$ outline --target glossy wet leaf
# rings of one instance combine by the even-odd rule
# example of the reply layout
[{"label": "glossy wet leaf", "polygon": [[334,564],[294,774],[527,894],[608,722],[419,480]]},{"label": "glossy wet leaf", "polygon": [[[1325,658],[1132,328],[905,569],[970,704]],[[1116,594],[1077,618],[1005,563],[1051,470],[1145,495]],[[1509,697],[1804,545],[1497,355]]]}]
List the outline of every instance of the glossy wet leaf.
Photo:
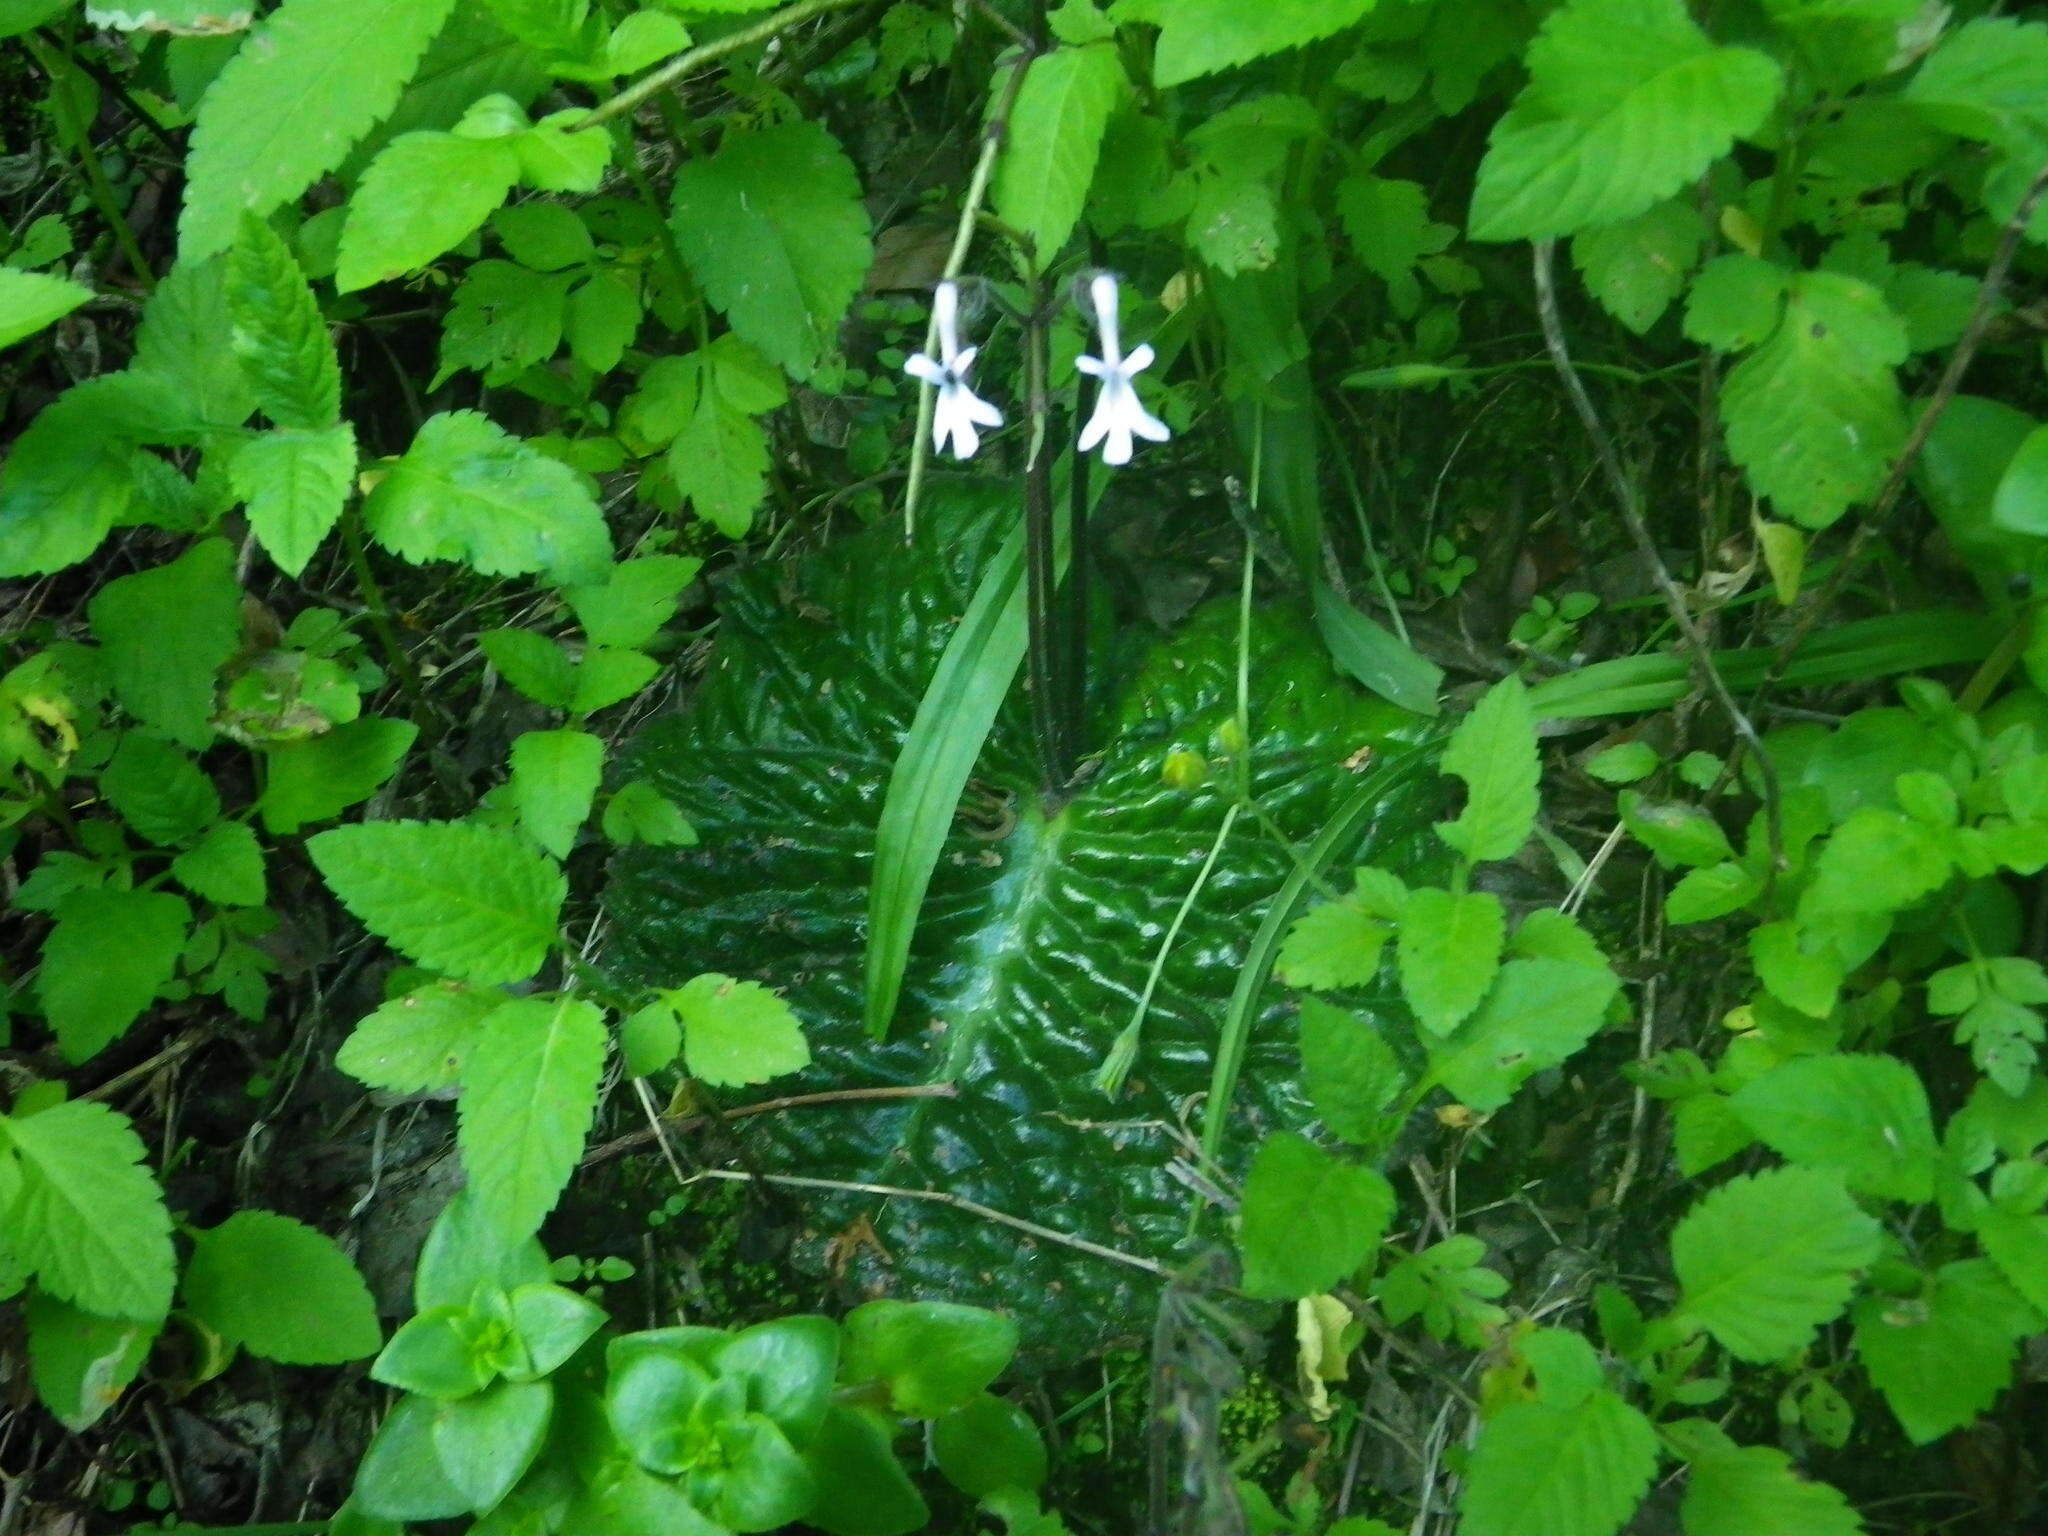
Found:
[{"label": "glossy wet leaf", "polygon": [[[1009,516],[941,496],[910,549],[891,528],[795,569],[793,594],[769,580],[742,581],[726,605],[721,652],[690,710],[646,731],[624,766],[674,799],[699,831],[697,848],[624,851],[613,866],[611,966],[622,979],[674,986],[708,966],[777,987],[803,1020],[814,1060],[789,1091],[952,1084],[956,1095],[755,1120],[746,1133],[768,1169],[937,1188],[1165,1262],[1186,1230],[1186,1191],[1163,1171],[1175,1148],[1162,1136],[1094,1130],[1081,1123],[1163,1116],[1208,1085],[1221,1017],[1264,907],[1297,871],[1288,853],[1260,836],[1233,836],[1167,958],[1126,1095],[1111,1101],[1091,1086],[1230,803],[1222,789],[1177,790],[1161,782],[1161,764],[1175,748],[1201,748],[1232,711],[1236,684],[1235,605],[1200,614],[1183,634],[1115,666],[1093,727],[1106,751],[1099,773],[1067,804],[1049,815],[1036,791],[1017,698],[1000,718],[933,870],[891,1040],[874,1046],[861,1028],[866,891],[882,794],[910,716]],[[1327,862],[1414,863],[1440,797],[1400,746],[1396,713],[1336,677],[1304,619],[1279,611],[1253,631],[1252,778],[1269,816],[1304,844],[1364,785],[1379,785]],[[864,1211],[893,1255],[892,1290],[1016,1307],[1038,1346],[1065,1354],[1119,1329],[1143,1276],[934,1203],[809,1197],[814,1247]],[[1255,1003],[1239,1105],[1246,1125],[1303,1124],[1293,1038],[1275,995]],[[1365,745],[1379,750],[1364,772],[1344,766]]]}]

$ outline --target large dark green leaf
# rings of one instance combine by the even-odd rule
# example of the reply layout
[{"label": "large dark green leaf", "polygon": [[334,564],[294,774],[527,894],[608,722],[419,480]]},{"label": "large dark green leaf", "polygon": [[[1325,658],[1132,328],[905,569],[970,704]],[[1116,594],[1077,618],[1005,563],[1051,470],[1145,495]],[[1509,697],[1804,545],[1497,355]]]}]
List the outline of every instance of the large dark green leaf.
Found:
[{"label": "large dark green leaf", "polygon": [[[689,709],[651,725],[629,753],[628,776],[649,778],[684,809],[701,835],[699,847],[622,852],[608,894],[618,975],[667,985],[712,968],[782,987],[808,1030],[815,1059],[791,1091],[953,1082],[957,1097],[821,1107],[748,1123],[766,1170],[943,1190],[1165,1264],[1177,1262],[1191,1196],[1168,1172],[1179,1125],[1206,1089],[1221,1020],[1260,917],[1293,868],[1289,854],[1242,817],[1166,962],[1126,1094],[1112,1101],[1091,1085],[1100,1060],[1131,1015],[1154,955],[1228,810],[1230,771],[1191,791],[1168,787],[1160,768],[1176,748],[1215,754],[1211,734],[1233,714],[1237,664],[1234,604],[1204,611],[1170,641],[1128,643],[1103,713],[1100,770],[1065,806],[1049,807],[1035,790],[1019,699],[998,723],[931,884],[891,1039],[876,1045],[862,1031],[863,945],[874,835],[891,762],[940,654],[1016,504],[1008,487],[957,493],[909,549],[890,528],[839,544],[780,585],[773,572],[742,579],[727,601],[719,653]],[[1254,779],[1262,805],[1297,843],[1312,839],[1368,772],[1384,781],[1384,800],[1332,860],[1416,864],[1440,795],[1397,735],[1406,717],[1337,677],[1304,616],[1274,608],[1255,625],[1251,663]],[[930,1201],[865,1199],[815,1206],[810,1241],[819,1244],[867,1208],[894,1263],[874,1276],[895,1293],[990,1304],[1022,1314],[1026,1347],[1071,1353],[1140,1324],[1139,1273]],[[1304,1124],[1291,1026],[1276,996],[1257,1019],[1238,1093],[1232,1163],[1268,1128]]]}]

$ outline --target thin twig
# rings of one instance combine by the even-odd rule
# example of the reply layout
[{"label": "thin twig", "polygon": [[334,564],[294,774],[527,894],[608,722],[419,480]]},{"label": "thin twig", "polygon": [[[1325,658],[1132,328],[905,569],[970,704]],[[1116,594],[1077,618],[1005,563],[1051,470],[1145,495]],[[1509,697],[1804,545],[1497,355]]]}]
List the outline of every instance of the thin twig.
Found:
[{"label": "thin twig", "polygon": [[783,1186],[927,1201],[943,1205],[1025,1233],[1036,1238],[1166,1278],[1174,1274],[1167,1266],[995,1209],[945,1191],[920,1189],[783,1174],[751,1174],[734,1170],[705,1169],[685,1182],[713,1179],[736,1182],[750,1182],[757,1179]]},{"label": "thin twig", "polygon": [[1760,701],[1777,683],[1818,625],[1834,611],[1834,602],[1875,539],[1884,531],[1935,425],[1959,391],[1963,379],[1993,319],[2009,271],[2034,212],[2048,190],[2048,163],[2043,164],[2006,226],[1979,288],[1971,315],[1933,391],[1867,513],[1862,518],[1833,573],[1781,643],[1754,696]]},{"label": "thin twig", "polygon": [[[725,1110],[718,1118],[707,1113],[661,1117],[668,1130],[678,1134],[699,1129],[714,1122],[714,1118],[728,1121],[763,1114],[840,1104],[955,1097],[958,1091],[952,1083],[841,1090],[781,1097]],[[579,1166],[588,1167],[643,1146],[657,1138],[655,1128],[633,1131],[590,1150],[583,1157]]]},{"label": "thin twig", "polygon": [[1702,685],[1728,717],[1737,734],[1755,756],[1763,784],[1763,803],[1773,872],[1782,865],[1782,835],[1778,781],[1775,770],[1755,728],[1716,667],[1707,640],[1658,551],[1645,521],[1637,484],[1624,469],[1618,451],[1569,355],[1557,302],[1553,271],[1554,242],[1545,240],[1533,245],[1533,267],[1539,314],[1546,345],[1566,392],[1588,433],[1641,560],[1649,570],[1686,645],[1690,663]]},{"label": "thin twig", "polygon": [[862,0],[800,0],[758,22],[678,54],[666,64],[603,103],[566,130],[573,133],[588,130],[631,110],[693,70],[773,37],[787,29],[836,8],[857,3]]}]

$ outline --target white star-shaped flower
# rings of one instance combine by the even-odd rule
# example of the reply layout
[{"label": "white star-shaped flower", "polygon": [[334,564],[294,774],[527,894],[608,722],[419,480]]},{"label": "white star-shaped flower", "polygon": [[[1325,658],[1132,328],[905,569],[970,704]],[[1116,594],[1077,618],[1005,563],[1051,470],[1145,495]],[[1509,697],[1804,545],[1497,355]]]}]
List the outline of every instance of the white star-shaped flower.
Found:
[{"label": "white star-shaped flower", "polygon": [[1101,357],[1083,355],[1076,360],[1076,368],[1100,380],[1095,407],[1078,440],[1079,451],[1086,453],[1101,443],[1103,463],[1116,467],[1130,462],[1134,436],[1161,443],[1170,437],[1168,426],[1145,410],[1133,386],[1133,376],[1154,362],[1154,349],[1148,344],[1141,344],[1126,357],[1120,353],[1117,282],[1110,274],[1100,273],[1091,281],[1090,292],[1100,335]]},{"label": "white star-shaped flower", "polygon": [[997,408],[975,395],[965,379],[978,353],[977,347],[960,348],[957,328],[958,286],[949,280],[938,284],[933,295],[933,318],[941,356],[936,360],[921,352],[910,356],[903,365],[905,372],[938,390],[932,422],[934,448],[944,450],[950,438],[955,459],[964,460],[976,453],[980,440],[977,427],[1000,427],[1004,418]]}]

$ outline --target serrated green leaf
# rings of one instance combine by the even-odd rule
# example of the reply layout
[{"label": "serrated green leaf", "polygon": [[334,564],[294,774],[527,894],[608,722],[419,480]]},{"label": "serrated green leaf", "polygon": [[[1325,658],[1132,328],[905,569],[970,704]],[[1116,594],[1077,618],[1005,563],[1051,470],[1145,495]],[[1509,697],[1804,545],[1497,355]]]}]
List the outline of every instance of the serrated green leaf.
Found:
[{"label": "serrated green leaf", "polygon": [[1902,814],[1873,804],[1852,812],[1822,845],[1814,859],[1812,877],[1798,903],[1799,920],[1811,924],[1837,914],[1890,912],[1908,908],[1939,888],[1948,879],[1951,865],[1947,845],[1937,832]]},{"label": "serrated green leaf", "polygon": [[1470,223],[1472,237],[1483,240],[1550,239],[1635,217],[1686,185],[1766,120],[1784,81],[1778,64],[1748,47],[1717,47],[1689,17],[1681,0],[1572,0],[1547,18],[1526,59],[1531,81],[1494,129],[1475,187]]},{"label": "serrated green leaf", "polygon": [[402,89],[452,8],[453,0],[288,0],[258,25],[208,89],[199,107],[186,166],[187,187],[180,227],[181,250],[187,258],[202,257],[229,245],[243,209],[266,215],[339,165],[349,149],[395,105]]},{"label": "serrated green leaf", "polygon": [[266,900],[267,887],[263,854],[255,832],[243,821],[220,822],[171,862],[171,874],[189,891],[219,906],[259,907]]},{"label": "serrated green leaf", "polygon": [[1783,267],[1740,252],[1723,254],[1709,261],[1694,280],[1687,301],[1684,329],[1687,338],[1718,351],[1729,352],[1755,346],[1775,331],[1784,312],[1786,291],[1793,277]]},{"label": "serrated green leaf", "polygon": [[332,891],[364,925],[421,964],[451,976],[486,984],[524,981],[537,970],[554,940],[566,886],[559,869],[506,833],[470,823],[393,821],[334,828],[307,840],[307,850]]},{"label": "serrated green leaf", "polygon": [[37,982],[45,1013],[66,1060],[81,1063],[129,1029],[172,976],[187,936],[191,913],[183,899],[161,892],[97,889],[74,892],[56,905],[56,924],[43,944]]},{"label": "serrated green leaf", "polygon": [[2,1227],[12,1256],[34,1273],[41,1288],[85,1311],[111,1317],[154,1321],[168,1312],[175,1270],[168,1211],[146,1164],[148,1151],[126,1118],[98,1103],[67,1101],[27,1115],[0,1116],[0,1148],[12,1148],[15,1180]]},{"label": "serrated green leaf", "polygon": [[1572,257],[1593,297],[1629,330],[1639,335],[1648,331],[1685,289],[1706,237],[1706,227],[1698,208],[1681,197],[1654,205],[1645,212],[1623,222],[1577,233],[1572,242]]},{"label": "serrated green leaf", "polygon": [[2036,1309],[2048,1312],[2048,1216],[2015,1212],[1992,1204],[1979,1217],[1977,1233],[1980,1246],[2014,1290]]},{"label": "serrated green leaf", "polygon": [[1512,676],[1493,686],[1454,731],[1441,759],[1443,771],[1466,781],[1468,802],[1456,820],[1438,825],[1439,836],[1472,862],[1511,858],[1531,836],[1538,804],[1539,762],[1534,720],[1526,688]]},{"label": "serrated green leaf", "polygon": [[419,733],[411,721],[364,716],[304,740],[275,744],[266,750],[268,774],[257,808],[266,830],[274,834],[292,834],[308,823],[327,819],[369,797],[395,773]]},{"label": "serrated green leaf", "polygon": [[727,315],[738,334],[798,379],[808,378],[835,344],[837,329],[871,260],[870,226],[853,166],[829,131],[817,124],[794,119],[766,129],[730,132],[714,156],[686,161],[674,175],[672,229],[685,261],[713,303]]},{"label": "serrated green leaf", "polygon": [[1730,1181],[1699,1201],[1673,1231],[1671,1256],[1682,1290],[1677,1312],[1699,1324],[1736,1358],[1762,1363],[1804,1347],[1818,1327],[1838,1315],[1847,1303],[1859,1272],[1878,1256],[1881,1230],[1877,1222],[1860,1210],[1835,1178],[1809,1169],[1781,1168]]},{"label": "serrated green leaf", "polygon": [[236,496],[244,501],[251,529],[281,571],[297,577],[339,519],[355,478],[357,451],[353,427],[344,422],[316,430],[281,429],[248,437],[229,462],[229,480]]},{"label": "serrated green leaf", "polygon": [[1319,1117],[1332,1133],[1353,1144],[1376,1147],[1391,1139],[1390,1107],[1407,1086],[1407,1074],[1390,1046],[1370,1022],[1309,996],[1301,1000],[1300,1032],[1303,1085]]},{"label": "serrated green leaf", "polygon": [[784,998],[758,983],[709,972],[663,994],[664,1003],[673,1010],[683,1028],[685,1064],[691,1075],[715,1086],[754,1085],[807,1067],[811,1057],[798,1019]]},{"label": "serrated green leaf", "polygon": [[1925,1088],[1911,1066],[1895,1057],[1863,1054],[1827,1054],[1786,1061],[1741,1087],[1732,1097],[1732,1106],[1755,1136],[1789,1161],[1836,1175],[1852,1190],[1881,1198],[1923,1202],[1932,1198],[1937,1147]]},{"label": "serrated green leaf", "polygon": [[375,1354],[383,1340],[369,1288],[355,1266],[330,1237],[285,1215],[254,1210],[238,1212],[219,1225],[192,1233],[193,1250],[180,1287],[185,1306],[221,1336],[265,1358],[294,1365],[335,1365]]},{"label": "serrated green leaf", "polygon": [[[203,748],[214,736],[212,722],[217,672],[242,646],[241,590],[234,577],[234,547],[222,539],[207,539],[167,564],[106,583],[92,598],[87,608],[94,635],[101,641],[115,695],[135,719],[156,727],[182,746]],[[177,614],[176,624],[165,624],[165,614]]]},{"label": "serrated green leaf", "polygon": [[437,981],[386,1002],[359,1022],[336,1053],[335,1065],[371,1088],[406,1094],[438,1091],[455,1085],[484,1019],[504,1001],[500,992]]},{"label": "serrated green leaf", "polygon": [[675,612],[679,595],[696,577],[704,562],[696,557],[657,555],[625,560],[612,567],[602,581],[570,588],[563,593],[588,638],[597,645],[630,648],[642,646],[654,637]]},{"label": "serrated green leaf", "polygon": [[576,1164],[595,1109],[607,1042],[602,1013],[589,1003],[566,997],[525,997],[504,1002],[484,1022],[464,1066],[458,1140],[478,1221],[505,1242],[531,1234],[556,1202]]},{"label": "serrated green leaf", "polygon": [[566,858],[578,832],[588,817],[603,773],[604,743],[597,737],[578,730],[527,731],[513,741],[510,751],[510,793],[523,830],[555,858]]},{"label": "serrated green leaf", "polygon": [[513,575],[540,572],[563,584],[599,580],[610,564],[610,540],[601,511],[577,473],[508,433],[480,413],[466,410],[439,413],[423,423],[406,453],[388,468],[363,505],[364,522],[378,542],[407,561],[458,560],[484,575]]},{"label": "serrated green leaf", "polygon": [[564,314],[564,335],[574,361],[598,374],[608,373],[617,366],[639,331],[644,316],[641,295],[629,276],[607,268],[591,275],[569,293]]},{"label": "serrated green leaf", "polygon": [[1276,969],[1289,984],[1312,989],[1327,989],[1368,984],[1378,976],[1384,946],[1394,932],[1392,925],[1367,913],[1364,908],[1352,901],[1333,901],[1313,908],[1294,922],[1281,948]]},{"label": "serrated green leaf", "polygon": [[257,406],[257,394],[233,345],[222,345],[233,333],[229,262],[224,254],[196,260],[186,255],[146,300],[131,369],[169,384],[182,411],[197,424],[212,430],[242,425]]},{"label": "serrated green leaf", "polygon": [[1149,22],[1162,28],[1152,63],[1155,83],[1167,88],[1313,42],[1348,28],[1373,10],[1378,0],[1275,0],[1251,6],[1238,0],[1117,0],[1110,13],[1118,23]]},{"label": "serrated green leaf", "polygon": [[531,700],[550,708],[567,709],[574,691],[576,666],[559,642],[530,630],[508,628],[485,633],[478,642],[486,657],[508,683]]},{"label": "serrated green leaf", "polygon": [[563,337],[569,288],[575,280],[572,273],[538,274],[509,261],[485,260],[470,264],[455,292],[454,302],[444,321],[439,366],[429,388],[437,389],[461,369],[475,369],[490,383],[501,383],[554,356]]},{"label": "serrated green leaf", "polygon": [[92,291],[64,277],[0,266],[0,348],[5,348],[49,326],[93,298]]},{"label": "serrated green leaf", "polygon": [[767,437],[753,417],[729,407],[708,393],[669,447],[666,464],[679,492],[686,498],[692,512],[730,538],[744,538],[765,493],[769,463]]},{"label": "serrated green leaf", "polygon": [[1487,1113],[1504,1105],[1519,1085],[1534,1074],[1562,1064],[1583,1047],[1599,1029],[1618,990],[1618,980],[1609,969],[1547,958],[1512,959],[1501,967],[1482,1003],[1448,1038],[1430,1047],[1430,1075],[1470,1108]]},{"label": "serrated green leaf", "polygon": [[2011,1381],[2020,1340],[2041,1328],[2044,1319],[2004,1281],[1989,1259],[1969,1259],[1947,1264],[1930,1277],[1921,1296],[1906,1298],[1872,1295],[1858,1302],[1854,1310],[1854,1350],[1912,1443],[1924,1445],[1968,1424],[1983,1414]]},{"label": "serrated green leaf", "polygon": [[2048,89],[2048,27],[2010,17],[1979,17],[1956,29],[1930,54],[1904,90],[1902,99],[1928,120],[1945,131],[1981,141],[2006,144],[2025,133],[2048,127],[2048,109],[2043,106],[2043,92]]},{"label": "serrated green leaf", "polygon": [[582,716],[607,708],[635,695],[658,674],[661,665],[653,658],[637,651],[600,647],[587,648],[576,668],[568,708],[572,714]]},{"label": "serrated green leaf", "polygon": [[336,275],[337,292],[351,292],[423,267],[467,238],[503,203],[519,173],[519,158],[507,140],[470,138],[455,133],[417,132],[399,136],[376,156],[357,185],[342,233]]},{"label": "serrated green leaf", "polygon": [[682,1040],[680,1024],[673,1009],[660,1001],[640,1008],[621,1022],[619,1028],[619,1044],[625,1070],[630,1076],[644,1077],[669,1066],[680,1052]]},{"label": "serrated green leaf", "polygon": [[219,816],[221,808],[218,791],[190,757],[174,745],[134,732],[124,734],[102,773],[99,790],[122,818],[142,838],[161,847],[184,841]]},{"label": "serrated green leaf", "polygon": [[1770,1446],[1738,1446],[1710,1424],[1696,1421],[1672,1427],[1687,1432],[1681,1449],[1691,1469],[1680,1510],[1685,1536],[1754,1536],[1767,1531],[1777,1536],[1862,1536],[1864,1527],[1855,1510],[1835,1487],[1805,1478],[1784,1453]]},{"label": "serrated green leaf", "polygon": [[1874,491],[1905,439],[1904,407],[1892,369],[1909,355],[1905,329],[1877,291],[1861,281],[1826,272],[1808,272],[1792,277],[1781,321],[1770,339],[1728,373],[1721,400],[1729,452],[1759,495],[1769,498],[1780,515],[1805,527],[1824,527]]},{"label": "serrated green leaf", "polygon": [[1326,1292],[1354,1273],[1370,1258],[1393,1213],[1395,1195],[1383,1176],[1372,1168],[1342,1162],[1297,1134],[1279,1131],[1262,1142],[1245,1181],[1239,1235],[1244,1267],[1243,1290],[1259,1298],[1287,1300]]},{"label": "serrated green leaf", "polygon": [[1402,910],[1396,946],[1402,992],[1423,1028],[1438,1036],[1447,1035],[1476,1008],[1493,983],[1505,941],[1505,919],[1499,898],[1488,891],[1455,892],[1424,886],[1410,893]]},{"label": "serrated green leaf", "polygon": [[694,829],[679,807],[648,782],[637,780],[623,785],[610,799],[602,815],[601,828],[606,838],[618,844],[642,843],[657,846],[693,846],[698,841]]},{"label": "serrated green leaf", "polygon": [[1128,88],[1116,48],[1109,44],[1059,47],[1032,60],[1014,100],[991,189],[995,210],[1004,221],[1034,238],[1039,264],[1051,263],[1068,241],[1085,203],[1108,119]]},{"label": "serrated green leaf", "polygon": [[568,109],[548,116],[509,140],[516,156],[521,181],[543,192],[587,194],[599,190],[608,169],[613,146],[609,135],[601,131],[570,132],[571,125],[589,114],[582,109]]},{"label": "serrated green leaf", "polygon": [[1414,294],[1413,269],[1421,259],[1443,252],[1457,233],[1454,226],[1430,219],[1427,189],[1417,182],[1385,178],[1358,171],[1344,178],[1335,188],[1336,209],[1345,234],[1360,262],[1400,292],[1403,285]]},{"label": "serrated green leaf", "polygon": [[258,216],[245,213],[228,264],[226,289],[233,347],[259,407],[279,427],[310,430],[333,427],[340,420],[340,379],[338,359],[324,319],[300,265],[287,244]]},{"label": "serrated green leaf", "polygon": [[[1487,1421],[1471,1454],[1459,1507],[1465,1536],[1611,1536],[1625,1524],[1646,1491],[1658,1459],[1657,1436],[1648,1419],[1609,1389],[1576,1382],[1546,1383],[1538,1400],[1510,1403]],[[1589,1371],[1597,1382],[1597,1363]]]}]

